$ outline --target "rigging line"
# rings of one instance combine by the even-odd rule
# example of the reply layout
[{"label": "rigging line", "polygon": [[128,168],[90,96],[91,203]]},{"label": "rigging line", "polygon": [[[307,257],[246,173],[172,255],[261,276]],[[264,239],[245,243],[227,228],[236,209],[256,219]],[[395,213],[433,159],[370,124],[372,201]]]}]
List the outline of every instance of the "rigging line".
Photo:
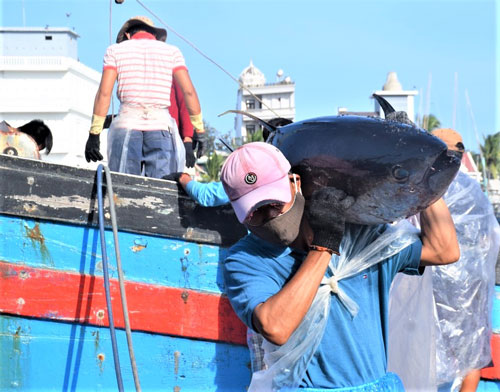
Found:
[{"label": "rigging line", "polygon": [[[109,43],[110,45],[113,43],[112,34],[112,4],[113,0],[110,0],[109,3]],[[111,97],[111,111],[113,117],[114,115],[114,94],[112,94]]]},{"label": "rigging line", "polygon": [[486,162],[481,146],[476,125],[475,119],[468,93],[468,89],[465,89],[465,95],[467,106],[468,107],[476,140],[479,150],[481,161],[483,168],[483,178],[484,192],[488,197],[488,178],[487,173]]},{"label": "rigging line", "polygon": [[203,52],[195,45],[190,41],[179,33],[176,32],[173,28],[168,25],[157,15],[142,3],[141,0],[136,0],[139,4],[169,30],[189,45],[196,51],[205,58],[217,67],[227,75],[234,81],[239,85],[239,87],[245,90],[259,102],[274,114],[278,117],[280,117],[275,111],[266,104],[243,84],[220,65]]}]

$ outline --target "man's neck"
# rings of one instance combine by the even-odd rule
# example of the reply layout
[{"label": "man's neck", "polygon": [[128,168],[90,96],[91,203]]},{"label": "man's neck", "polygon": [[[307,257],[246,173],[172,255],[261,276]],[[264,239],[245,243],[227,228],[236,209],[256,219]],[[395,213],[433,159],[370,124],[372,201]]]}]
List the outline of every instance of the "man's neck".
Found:
[{"label": "man's neck", "polygon": [[314,234],[305,217],[305,212],[301,221],[299,233],[297,237],[290,245],[291,248],[304,251],[308,251],[313,239]]}]

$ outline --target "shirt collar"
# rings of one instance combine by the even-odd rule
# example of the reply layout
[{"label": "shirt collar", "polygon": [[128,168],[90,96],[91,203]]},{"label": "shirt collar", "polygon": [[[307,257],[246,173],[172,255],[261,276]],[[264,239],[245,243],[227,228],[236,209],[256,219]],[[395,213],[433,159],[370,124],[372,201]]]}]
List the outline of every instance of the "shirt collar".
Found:
[{"label": "shirt collar", "polygon": [[250,232],[248,235],[251,240],[257,243],[261,249],[262,249],[272,257],[276,257],[287,256],[293,253],[295,254],[304,255],[307,253],[305,252],[282,245],[275,244],[262,239]]},{"label": "shirt collar", "polygon": [[133,39],[151,39],[156,40],[156,37],[152,34],[147,32],[141,31],[139,31],[130,38]]}]

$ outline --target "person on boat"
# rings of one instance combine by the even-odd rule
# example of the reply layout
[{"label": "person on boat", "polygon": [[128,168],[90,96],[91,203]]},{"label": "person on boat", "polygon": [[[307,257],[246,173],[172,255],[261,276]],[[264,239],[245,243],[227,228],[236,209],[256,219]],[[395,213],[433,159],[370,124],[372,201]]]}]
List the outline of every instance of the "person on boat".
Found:
[{"label": "person on boat", "polygon": [[[187,109],[182,91],[175,79],[172,79],[172,83],[169,112],[174,121],[175,121],[182,140],[193,138],[193,151],[196,151],[196,158],[201,157],[204,153],[206,142],[205,132],[201,133],[195,132]],[[113,120],[116,115],[107,115],[103,127],[104,129],[108,129],[112,123]],[[186,155],[186,159],[190,158],[190,160],[186,162],[188,167],[192,167],[194,163],[193,160],[194,154],[192,155]]]},{"label": "person on boat", "polygon": [[[430,336],[435,338],[435,378],[434,385],[440,391],[460,390],[462,392],[476,391],[480,380],[480,369],[491,362],[490,340],[492,331],[490,316],[495,282],[494,271],[500,244],[500,229],[491,204],[481,188],[479,183],[463,171],[459,171],[443,197],[454,221],[460,250],[460,258],[456,264],[432,267],[429,271],[432,290],[431,303],[423,306],[435,310],[432,314],[433,323],[428,326]],[[407,346],[404,353],[396,360],[401,368],[401,377],[406,384],[421,388],[430,386],[418,385],[423,376],[418,374],[412,375],[401,358],[415,358],[428,356]],[[453,129],[437,129],[431,132],[446,144],[449,150],[463,154],[465,149],[461,135]],[[402,282],[401,287],[412,287],[415,292],[425,289],[416,283]],[[407,314],[410,323],[414,323],[423,312],[416,309],[414,314]],[[403,295],[396,286],[391,293],[391,298]],[[404,330],[404,326],[397,327],[401,320],[393,326]]]},{"label": "person on boat", "polygon": [[[301,193],[301,177],[290,172],[290,163],[276,147],[265,143],[257,142],[244,145],[233,152],[227,159],[221,171],[221,180],[239,221],[251,232],[231,248],[223,265],[223,273],[228,297],[239,318],[250,328],[264,337],[269,369],[254,373],[249,391],[289,390],[288,376],[299,377],[294,382],[305,391],[324,391],[345,388],[341,390],[403,390],[398,376],[386,372],[387,305],[390,283],[398,271],[418,275],[422,266],[454,263],[460,256],[452,219],[443,201],[439,200],[422,212],[422,230],[419,238],[413,233],[415,239],[397,253],[347,279],[337,282],[327,268],[341,250],[345,256],[354,251],[343,242],[339,242],[339,233],[346,231],[380,233],[390,229],[386,226],[367,226],[345,225],[345,212],[355,200],[338,189],[325,187],[315,192],[306,203]],[[288,367],[282,368],[282,360],[286,362],[288,344],[293,341],[299,346],[318,328],[309,328],[303,335],[295,336],[302,324],[308,322],[305,317],[326,277],[333,292],[323,335],[318,344],[306,362],[304,356],[293,357]],[[359,305],[359,310],[355,317],[348,310],[339,294],[341,290],[351,296]],[[298,372],[296,366],[303,367]]]},{"label": "person on boat", "polygon": [[41,120],[37,119],[29,122],[17,128],[13,127],[5,121],[0,121],[0,152],[7,154],[37,159],[41,159],[40,155],[40,151],[45,150],[45,154],[49,154],[53,145],[53,137],[50,128]]},{"label": "person on boat", "polygon": [[119,114],[113,121],[108,132],[108,164],[111,170],[132,174],[140,175],[144,166],[144,174],[149,177],[160,178],[172,172],[182,171],[185,165],[194,166],[193,138],[185,135],[182,141],[176,124],[169,112],[172,79],[176,80],[182,92],[193,128],[201,136],[204,132],[201,108],[197,95],[188,73],[183,55],[178,48],[165,42],[167,33],[165,29],[155,27],[150,18],[138,16],[127,20],[118,33],[116,43],[108,47],[104,59],[104,66],[100,84],[95,98],[92,122],[85,148],[85,156],[88,162],[102,160],[99,136],[102,131],[115,82],[117,82],[117,94],[121,104]]},{"label": "person on boat", "polygon": [[[203,183],[193,180],[189,174],[184,172],[177,172],[166,176],[162,179],[170,180],[178,182],[186,193],[195,201],[199,204],[205,207],[213,207],[231,203],[220,181],[216,181],[208,183]],[[294,121],[280,117],[275,117],[267,122],[274,127],[284,126],[292,123]]]}]

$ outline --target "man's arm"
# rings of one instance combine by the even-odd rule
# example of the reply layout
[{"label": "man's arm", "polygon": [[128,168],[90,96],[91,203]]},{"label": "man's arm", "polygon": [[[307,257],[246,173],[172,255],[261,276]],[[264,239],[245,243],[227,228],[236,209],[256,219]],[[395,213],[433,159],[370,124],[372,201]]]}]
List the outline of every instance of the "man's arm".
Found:
[{"label": "man's arm", "polygon": [[440,265],[449,264],[457,261],[461,257],[454,224],[448,209],[443,199],[439,200],[420,213],[421,237],[422,243],[421,266],[434,265]]},{"label": "man's arm", "polygon": [[94,161],[94,162],[102,160],[103,156],[100,152],[100,134],[103,129],[109,107],[114,84],[117,77],[117,72],[115,68],[108,67],[104,69],[101,77],[101,81],[95,98],[91,125],[87,142],[85,148],[84,154],[87,162]]},{"label": "man's arm", "polygon": [[172,117],[177,121],[178,127],[179,132],[183,142],[192,142],[193,132],[194,132],[193,127],[190,120],[189,113],[186,106],[183,93],[178,84],[174,78],[172,82],[170,99],[171,103],[169,110]]},{"label": "man's arm", "polygon": [[278,293],[271,297],[265,302],[258,305],[253,312],[252,319],[254,328],[268,340],[273,343],[279,345],[285,344],[289,338],[302,321],[313,301],[332,255],[326,251],[321,251],[311,250],[293,277]]},{"label": "man's arm", "polygon": [[186,106],[190,115],[197,115],[201,114],[201,108],[197,94],[195,89],[189,76],[188,70],[184,68],[180,68],[175,71],[173,75],[176,81],[181,89],[183,93]]},{"label": "man's arm", "polygon": [[103,71],[100,84],[96,95],[94,103],[93,114],[103,117],[107,115],[109,108],[112,93],[115,81],[117,77],[117,73],[116,69],[112,68],[105,68]]},{"label": "man's arm", "polygon": [[333,253],[338,253],[341,238],[345,228],[345,212],[354,202],[354,198],[347,195],[343,191],[330,187],[325,187],[313,193],[307,207],[307,219],[302,224],[301,229],[302,239],[306,241],[306,245],[311,248],[302,264],[287,284],[276,294],[263,303],[257,305],[252,316],[253,326],[268,340],[279,345],[285,344],[303,319],[310,307],[324,276]]},{"label": "man's arm", "polygon": [[191,176],[186,173],[182,173],[179,177],[178,181],[189,196],[199,204],[205,207],[213,207],[228,204],[230,203],[229,197],[226,194],[221,182],[200,183],[191,179]]}]

